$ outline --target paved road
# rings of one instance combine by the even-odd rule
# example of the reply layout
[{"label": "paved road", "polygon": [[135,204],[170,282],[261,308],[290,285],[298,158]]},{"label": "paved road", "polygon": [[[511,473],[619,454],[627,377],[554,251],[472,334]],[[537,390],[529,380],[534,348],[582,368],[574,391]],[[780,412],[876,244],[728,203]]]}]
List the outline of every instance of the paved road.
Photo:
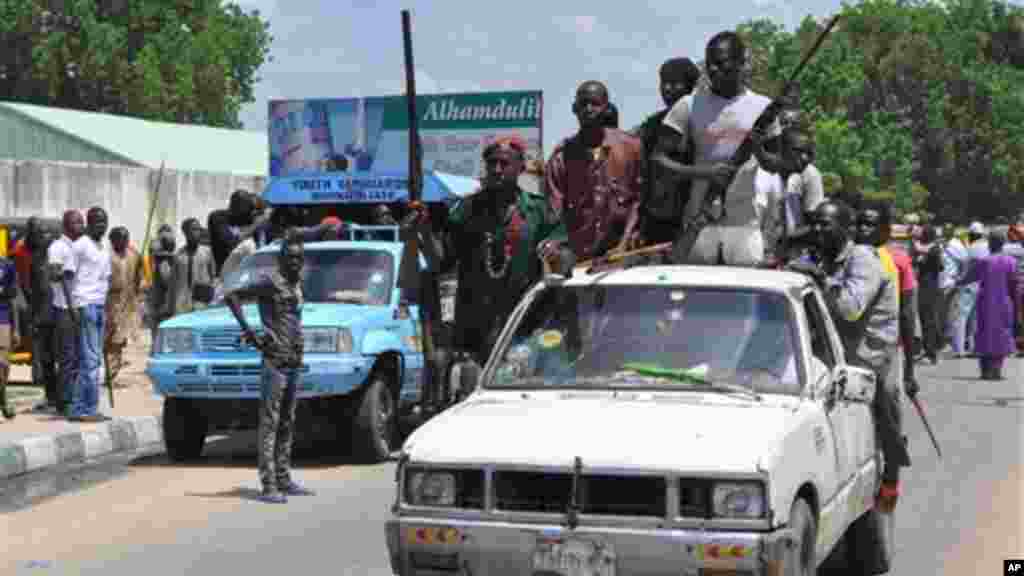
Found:
[{"label": "paved road", "polygon": [[[371,576],[389,574],[382,525],[393,497],[393,464],[359,466],[307,458],[298,459],[299,479],[320,491],[316,498],[294,498],[287,506],[270,506],[250,500],[257,486],[251,436],[213,443],[207,461],[193,466],[172,465],[160,456],[145,458],[120,468],[114,474],[28,508],[0,516],[0,533],[5,537],[0,573],[29,574],[259,574],[326,573]],[[939,367],[921,366],[924,400],[946,456],[939,462],[915,413],[906,412],[914,465],[905,475],[906,494],[898,510],[896,575],[1001,574],[1003,557],[1024,557],[1024,498],[1020,497],[1024,471],[1021,418],[1024,401],[1024,365],[1015,360],[1004,383],[975,381],[976,366],[970,361],[947,361]]]}]

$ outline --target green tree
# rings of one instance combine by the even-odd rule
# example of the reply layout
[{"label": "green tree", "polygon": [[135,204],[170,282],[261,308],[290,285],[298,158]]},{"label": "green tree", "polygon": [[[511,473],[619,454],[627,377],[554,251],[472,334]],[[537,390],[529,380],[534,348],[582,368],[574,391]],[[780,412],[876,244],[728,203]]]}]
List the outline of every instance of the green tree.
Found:
[{"label": "green tree", "polygon": [[216,0],[65,0],[61,3],[42,0],[5,0],[0,7],[0,38],[9,49],[0,58],[0,98],[46,105],[135,116],[155,120],[238,128],[238,113],[244,104],[254,101],[253,92],[258,70],[269,58],[270,28],[257,11],[245,11],[237,5]]},{"label": "green tree", "polygon": [[[850,198],[860,195],[891,198],[900,212],[927,210],[945,218],[989,218],[1024,208],[1024,119],[1024,9],[1000,0],[863,0],[843,6],[842,20],[800,79],[800,110],[816,134],[819,167],[833,178],[829,190]],[[825,25],[809,17],[791,32],[763,19],[742,24],[737,30],[752,43],[752,86],[762,93],[775,94]]]}]

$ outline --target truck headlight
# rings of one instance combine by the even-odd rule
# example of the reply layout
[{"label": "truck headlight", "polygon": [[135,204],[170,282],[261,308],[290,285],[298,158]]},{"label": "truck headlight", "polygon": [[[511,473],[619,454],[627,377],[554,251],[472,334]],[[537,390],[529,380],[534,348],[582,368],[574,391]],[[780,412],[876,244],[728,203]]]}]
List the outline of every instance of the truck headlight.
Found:
[{"label": "truck headlight", "polygon": [[351,332],[346,328],[308,328],[303,330],[304,352],[311,353],[352,353],[352,341]]},{"label": "truck headlight", "polygon": [[406,502],[415,506],[450,507],[455,506],[456,494],[456,481],[455,476],[452,472],[429,471],[411,471],[406,478]]},{"label": "truck headlight", "polygon": [[762,518],[765,511],[765,496],[763,483],[757,482],[723,482],[714,484],[712,496],[713,508],[713,516],[725,518]]},{"label": "truck headlight", "polygon": [[192,330],[183,328],[167,328],[159,330],[157,346],[154,348],[161,354],[180,354],[193,352],[195,343]]}]

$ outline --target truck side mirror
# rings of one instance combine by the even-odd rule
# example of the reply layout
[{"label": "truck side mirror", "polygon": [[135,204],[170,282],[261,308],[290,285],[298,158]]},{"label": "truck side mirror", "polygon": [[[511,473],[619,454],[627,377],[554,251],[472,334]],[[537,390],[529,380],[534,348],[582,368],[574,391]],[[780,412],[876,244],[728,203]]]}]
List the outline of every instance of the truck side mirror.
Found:
[{"label": "truck side mirror", "polygon": [[457,402],[469,396],[476,388],[479,382],[481,372],[481,368],[474,360],[465,360],[454,363],[449,373],[449,382],[450,398],[453,398]]},{"label": "truck side mirror", "polygon": [[868,369],[852,366],[846,366],[846,380],[842,392],[842,398],[848,401],[858,403],[871,404],[875,395],[877,386],[877,379],[875,373]]}]

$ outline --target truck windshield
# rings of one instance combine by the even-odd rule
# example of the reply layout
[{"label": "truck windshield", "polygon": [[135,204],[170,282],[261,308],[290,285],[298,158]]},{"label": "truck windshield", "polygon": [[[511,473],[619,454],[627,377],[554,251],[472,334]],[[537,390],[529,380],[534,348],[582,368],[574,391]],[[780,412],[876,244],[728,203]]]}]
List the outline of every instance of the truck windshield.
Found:
[{"label": "truck windshield", "polygon": [[756,393],[799,394],[803,387],[803,378],[797,362],[795,318],[787,298],[775,293],[753,290],[616,285],[592,287],[549,287],[534,300],[504,346],[497,351],[499,361],[493,377],[484,385],[493,388],[714,388],[737,391],[737,385]]},{"label": "truck windshield", "polygon": [[[353,249],[321,250],[306,250],[302,284],[304,300],[308,302],[326,302],[386,306],[391,303],[394,265],[392,255],[386,251]],[[267,252],[255,254],[247,258],[238,271],[225,280],[225,286],[229,288],[256,272],[275,269],[278,264],[278,253]]]}]

